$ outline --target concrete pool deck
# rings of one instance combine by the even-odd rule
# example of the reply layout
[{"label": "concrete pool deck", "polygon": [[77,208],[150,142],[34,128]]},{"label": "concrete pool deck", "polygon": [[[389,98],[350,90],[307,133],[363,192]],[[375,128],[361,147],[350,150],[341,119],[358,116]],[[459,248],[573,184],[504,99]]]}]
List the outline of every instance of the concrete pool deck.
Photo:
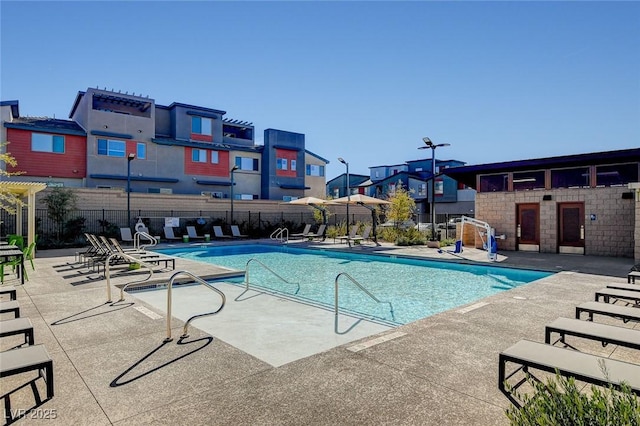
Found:
[{"label": "concrete pool deck", "polygon": [[[198,329],[198,320],[193,321],[188,338],[180,339],[183,323],[174,316],[170,324],[174,340],[166,344],[166,313],[129,294],[119,303],[119,289],[112,286],[112,304],[106,304],[106,281],[68,264],[74,261],[73,251],[39,251],[35,271],[29,270],[29,281],[17,289],[23,317],[30,318],[34,326],[36,343],[44,344],[54,361],[55,396],[17,420],[19,424],[227,424],[232,425],[365,424],[509,424],[503,411],[510,404],[497,388],[498,353],[522,338],[544,342],[544,325],[560,316],[573,317],[576,304],[593,300],[593,292],[608,282],[626,282],[626,273],[633,264],[632,259],[511,252],[502,253],[499,264],[516,267],[529,267],[560,272],[551,277],[483,299],[475,303],[351,342],[276,367]],[[19,387],[38,375],[25,373],[1,379],[1,394],[10,396],[11,408],[17,415],[36,406],[32,387]],[[568,337],[569,342],[580,350],[640,364],[638,351]],[[393,248],[386,246],[373,249],[357,247],[353,250],[376,250],[449,260],[435,249],[420,247]],[[178,258],[175,268],[205,275],[217,272],[213,267]],[[1,351],[21,343],[18,336],[0,338]],[[600,318],[596,320],[640,329],[639,325]],[[486,258],[486,252],[465,250],[463,256]],[[34,382],[41,395],[45,393],[41,378]],[[115,276],[112,284],[122,284],[128,278]],[[153,276],[169,278],[171,271]],[[322,247],[337,248],[340,244],[326,244]],[[17,285],[15,279],[4,283]],[[288,345],[280,343],[285,353]]]}]

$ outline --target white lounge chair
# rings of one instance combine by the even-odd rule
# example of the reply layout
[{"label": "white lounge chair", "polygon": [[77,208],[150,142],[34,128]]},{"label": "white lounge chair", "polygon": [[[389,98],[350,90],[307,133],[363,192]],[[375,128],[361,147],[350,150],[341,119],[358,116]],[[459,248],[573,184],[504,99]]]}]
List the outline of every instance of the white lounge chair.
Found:
[{"label": "white lounge chair", "polygon": [[213,230],[215,238],[223,239],[226,238],[231,238],[233,237],[229,235],[225,235],[222,230],[221,226],[213,226]]},{"label": "white lounge chair", "polygon": [[169,226],[165,226],[164,229],[165,238],[168,240],[180,240],[183,238],[177,237],[174,234],[173,228]]},{"label": "white lounge chair", "polygon": [[364,230],[362,235],[357,235],[357,234],[352,238],[350,239],[353,241],[361,241],[368,240],[370,237],[370,235],[372,227],[369,225],[367,225]]},{"label": "white lounge chair", "polygon": [[337,238],[338,238],[342,241],[340,242],[344,241],[349,242],[349,241],[354,239],[356,235],[357,231],[357,226],[353,226],[350,231],[349,235],[338,236]]},{"label": "white lounge chair", "polygon": [[126,227],[127,228],[120,228],[121,240],[123,242],[130,243],[128,244],[132,244],[134,243],[134,239],[130,228]]},{"label": "white lounge chair", "polygon": [[194,226],[188,226],[186,227],[187,233],[190,239],[194,239],[195,240],[199,239],[203,239],[206,237],[199,235],[197,235],[197,232]]},{"label": "white lounge chair", "polygon": [[304,228],[302,233],[293,233],[289,235],[289,237],[290,239],[295,238],[303,238],[307,237],[311,229],[311,224],[307,224]]},{"label": "white lounge chair", "polygon": [[325,237],[325,234],[324,236],[326,226],[327,225],[323,224],[321,225],[320,225],[316,233],[309,233],[305,236],[308,237],[312,238],[315,237]]},{"label": "white lounge chair", "polygon": [[241,234],[238,226],[236,225],[232,225],[230,226],[233,238],[247,238],[250,236],[243,234]]}]

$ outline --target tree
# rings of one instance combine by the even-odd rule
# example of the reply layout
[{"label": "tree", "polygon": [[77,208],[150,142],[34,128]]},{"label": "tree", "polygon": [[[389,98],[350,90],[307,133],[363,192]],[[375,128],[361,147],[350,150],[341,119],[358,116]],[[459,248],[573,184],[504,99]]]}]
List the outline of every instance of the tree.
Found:
[{"label": "tree", "polygon": [[397,228],[404,222],[412,218],[415,212],[415,200],[411,197],[410,192],[405,189],[399,180],[395,190],[390,196],[389,200],[391,203],[388,208],[387,215],[387,219],[395,222],[395,227]]},{"label": "tree", "polygon": [[64,232],[64,226],[66,217],[70,211],[75,210],[77,198],[76,194],[70,189],[62,187],[55,187],[42,201],[47,205],[47,214],[50,219],[56,223],[58,230],[58,238],[61,242]]},{"label": "tree", "polygon": [[[15,214],[17,208],[22,208],[24,204],[19,195],[12,192],[0,186],[0,208],[11,214]],[[9,142],[2,142],[0,145],[0,179],[4,176],[11,176],[23,174],[23,172],[7,172],[7,166],[15,167],[17,166],[17,162],[13,156],[5,149]]]}]

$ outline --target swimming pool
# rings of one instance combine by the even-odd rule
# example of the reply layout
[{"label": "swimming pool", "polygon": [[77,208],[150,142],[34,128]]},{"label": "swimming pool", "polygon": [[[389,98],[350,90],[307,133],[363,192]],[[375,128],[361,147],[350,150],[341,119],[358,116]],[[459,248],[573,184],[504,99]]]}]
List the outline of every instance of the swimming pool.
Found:
[{"label": "swimming pool", "polygon": [[230,246],[181,248],[163,249],[158,251],[178,257],[209,263],[234,269],[244,270],[249,259],[257,259],[290,283],[285,283],[254,262],[249,268],[251,286],[296,298],[306,302],[333,308],[335,295],[334,282],[339,273],[348,273],[380,301],[390,303],[377,303],[348,279],[339,279],[339,309],[355,315],[394,324],[404,324],[469,303],[499,292],[511,289],[548,276],[553,273],[482,265],[473,265],[391,256],[377,255],[265,245],[238,245]]}]

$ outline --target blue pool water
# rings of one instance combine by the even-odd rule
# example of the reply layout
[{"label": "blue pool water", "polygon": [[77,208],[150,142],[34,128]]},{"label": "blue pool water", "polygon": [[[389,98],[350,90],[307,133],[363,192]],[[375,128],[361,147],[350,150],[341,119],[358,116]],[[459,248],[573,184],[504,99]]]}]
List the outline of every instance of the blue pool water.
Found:
[{"label": "blue pool water", "polygon": [[380,301],[391,302],[392,312],[389,303],[377,303],[343,276],[339,281],[339,309],[365,317],[398,324],[405,324],[551,275],[547,272],[480,265],[474,265],[396,257],[294,248],[283,246],[251,245],[183,248],[157,250],[175,256],[244,271],[248,261],[253,258],[263,263],[292,284],[284,283],[255,262],[251,263],[249,269],[251,287],[259,287],[333,308],[335,295],[334,284],[337,275],[344,271],[355,279]]}]

